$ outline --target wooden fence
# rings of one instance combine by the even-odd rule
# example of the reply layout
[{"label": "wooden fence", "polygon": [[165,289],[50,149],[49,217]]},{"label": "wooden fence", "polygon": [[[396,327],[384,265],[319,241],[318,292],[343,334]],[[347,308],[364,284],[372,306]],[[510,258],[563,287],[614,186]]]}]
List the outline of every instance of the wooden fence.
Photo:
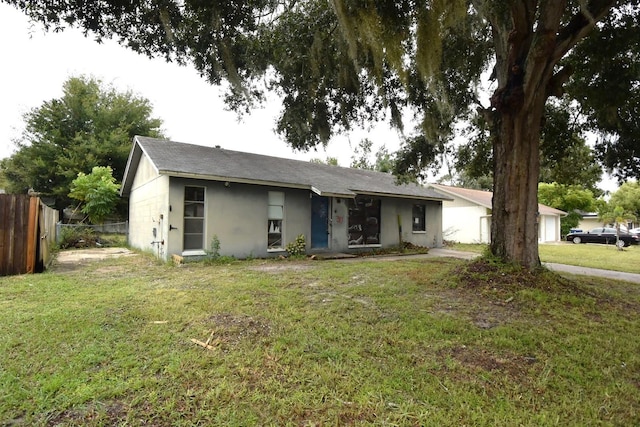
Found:
[{"label": "wooden fence", "polygon": [[44,270],[51,260],[51,247],[55,242],[56,224],[58,220],[59,212],[43,204],[38,197],[23,195],[0,194],[0,276],[39,272]]}]

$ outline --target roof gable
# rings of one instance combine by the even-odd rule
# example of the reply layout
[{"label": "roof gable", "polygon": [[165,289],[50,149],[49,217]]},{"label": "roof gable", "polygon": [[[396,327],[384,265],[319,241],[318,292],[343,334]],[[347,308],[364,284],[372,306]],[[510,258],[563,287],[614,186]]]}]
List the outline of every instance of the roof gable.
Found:
[{"label": "roof gable", "polygon": [[448,198],[429,188],[415,184],[407,184],[397,185],[392,175],[380,172],[348,168],[222,149],[139,136],[136,135],[125,172],[121,194],[126,195],[130,192],[138,164],[142,155],[146,155],[160,174],[209,180],[239,182],[295,188],[305,188],[322,195],[342,197],[354,197],[358,194],[382,195],[429,200],[447,200]]},{"label": "roof gable", "polygon": [[[437,191],[450,196],[458,197],[484,207],[491,209],[492,207],[492,202],[493,192],[482,190],[469,189],[458,187],[448,186],[440,184],[429,184],[431,188],[435,189]],[[543,215],[548,215],[567,216],[566,212],[542,204],[538,204],[538,211]]]}]

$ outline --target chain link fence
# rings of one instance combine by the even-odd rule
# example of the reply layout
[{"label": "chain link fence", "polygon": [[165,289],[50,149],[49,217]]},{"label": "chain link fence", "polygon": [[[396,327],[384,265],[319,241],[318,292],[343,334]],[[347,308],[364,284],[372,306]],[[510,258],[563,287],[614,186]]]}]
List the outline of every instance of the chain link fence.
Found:
[{"label": "chain link fence", "polygon": [[77,224],[66,224],[59,222],[56,225],[56,242],[60,243],[62,234],[63,236],[63,229],[68,228],[78,229],[82,229],[91,228],[94,232],[99,233],[117,234],[121,234],[128,235],[128,221],[123,222],[107,223],[99,225]]}]

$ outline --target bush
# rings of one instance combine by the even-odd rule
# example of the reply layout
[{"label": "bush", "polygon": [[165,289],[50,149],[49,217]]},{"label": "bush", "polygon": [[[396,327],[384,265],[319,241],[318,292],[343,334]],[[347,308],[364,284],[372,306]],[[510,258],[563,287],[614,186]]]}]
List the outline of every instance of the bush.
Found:
[{"label": "bush", "polygon": [[289,256],[304,256],[306,253],[306,240],[304,234],[299,234],[294,241],[287,244],[285,249]]},{"label": "bush", "polygon": [[80,248],[107,247],[128,247],[128,239],[126,234],[114,233],[99,233],[90,226],[66,226],[64,225],[59,228],[60,234],[55,248],[59,249]]},{"label": "bush", "polygon": [[60,232],[60,237],[58,245],[60,249],[96,247],[100,241],[99,237],[91,227],[61,227]]}]

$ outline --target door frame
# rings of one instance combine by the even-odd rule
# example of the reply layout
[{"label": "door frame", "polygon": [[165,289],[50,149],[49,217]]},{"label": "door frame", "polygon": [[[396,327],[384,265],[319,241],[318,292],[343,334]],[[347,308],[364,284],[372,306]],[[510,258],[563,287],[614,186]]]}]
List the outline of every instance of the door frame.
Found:
[{"label": "door frame", "polygon": [[[331,239],[331,211],[332,201],[330,197],[317,195],[312,193],[311,198],[311,222],[310,227],[311,231],[310,236],[310,249],[317,251],[328,250],[330,249]],[[321,217],[314,215],[314,200],[322,200],[326,201],[326,245],[323,240],[323,246],[316,246],[317,242],[314,238],[314,225],[321,225],[325,223],[323,222],[319,224],[317,222]]]}]

